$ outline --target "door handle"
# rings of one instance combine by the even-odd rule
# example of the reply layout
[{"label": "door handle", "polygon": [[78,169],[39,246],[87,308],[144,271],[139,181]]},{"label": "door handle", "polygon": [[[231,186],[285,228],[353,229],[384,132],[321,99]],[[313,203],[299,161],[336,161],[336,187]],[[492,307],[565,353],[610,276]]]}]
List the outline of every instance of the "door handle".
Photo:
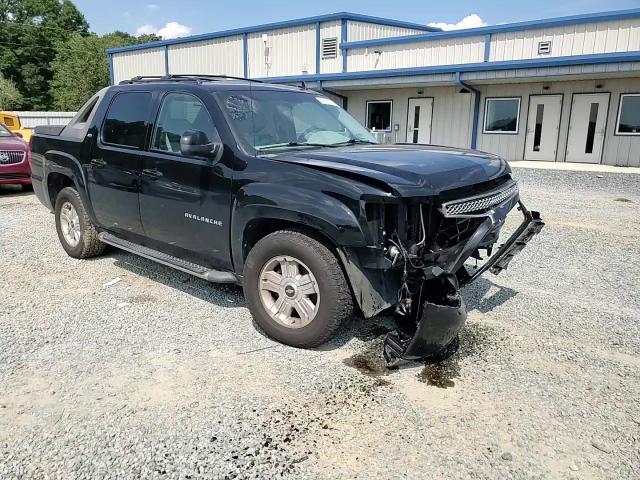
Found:
[{"label": "door handle", "polygon": [[162,172],[156,169],[142,169],[142,174],[153,179],[155,179],[159,178],[163,176]]},{"label": "door handle", "polygon": [[90,163],[97,168],[103,168],[107,166],[107,162],[100,158],[93,158],[95,159],[91,159]]}]

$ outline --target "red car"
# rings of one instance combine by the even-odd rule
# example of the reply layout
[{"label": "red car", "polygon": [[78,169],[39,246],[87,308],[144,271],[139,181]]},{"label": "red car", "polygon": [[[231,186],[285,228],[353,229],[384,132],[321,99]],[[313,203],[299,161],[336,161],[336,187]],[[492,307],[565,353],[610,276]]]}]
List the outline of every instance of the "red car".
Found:
[{"label": "red car", "polygon": [[30,150],[28,143],[24,141],[21,137],[7,128],[2,124],[0,124],[0,185],[7,184],[16,184],[21,185],[26,189],[31,187]]}]

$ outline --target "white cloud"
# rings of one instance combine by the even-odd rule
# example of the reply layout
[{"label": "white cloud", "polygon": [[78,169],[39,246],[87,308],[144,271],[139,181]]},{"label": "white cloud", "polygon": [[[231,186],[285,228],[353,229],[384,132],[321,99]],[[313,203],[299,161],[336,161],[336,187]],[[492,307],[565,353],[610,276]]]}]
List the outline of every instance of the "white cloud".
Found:
[{"label": "white cloud", "polygon": [[135,36],[140,36],[145,35],[156,34],[157,33],[157,29],[152,25],[148,24],[144,24],[137,29],[135,33]]},{"label": "white cloud", "polygon": [[427,24],[432,27],[436,27],[446,31],[452,30],[456,30],[473,28],[486,26],[489,24],[483,20],[479,15],[475,14],[471,14],[466,16],[459,22],[454,24],[442,22],[435,22]]},{"label": "white cloud", "polygon": [[177,22],[169,22],[162,28],[158,30],[157,34],[165,39],[169,39],[181,37],[190,35],[192,32],[192,28],[181,24]]},{"label": "white cloud", "polygon": [[141,26],[136,30],[135,35],[137,36],[155,34],[165,39],[172,39],[187,36],[192,33],[192,28],[181,24],[177,22],[169,22],[163,27],[159,28],[159,29],[150,24],[145,24]]},{"label": "white cloud", "polygon": [[151,3],[146,5],[146,8],[150,10],[156,10],[160,8],[160,6],[156,4]]}]

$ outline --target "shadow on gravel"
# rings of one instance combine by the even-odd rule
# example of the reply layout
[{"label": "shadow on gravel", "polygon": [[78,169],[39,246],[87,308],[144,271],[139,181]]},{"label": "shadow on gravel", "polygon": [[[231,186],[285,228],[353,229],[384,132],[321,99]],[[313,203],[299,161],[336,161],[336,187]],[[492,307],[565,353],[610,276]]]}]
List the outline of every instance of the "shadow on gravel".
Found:
[{"label": "shadow on gravel", "polygon": [[518,293],[516,290],[498,285],[483,277],[480,278],[461,291],[468,311],[477,311],[481,313],[487,313],[500,306],[515,297]]},{"label": "shadow on gravel", "polygon": [[0,197],[13,197],[26,196],[33,195],[33,191],[29,189],[25,190],[19,185],[0,185]]},{"label": "shadow on gravel", "polygon": [[[343,327],[337,336],[329,342],[318,348],[320,350],[332,350],[340,348],[354,338],[367,342],[378,339],[395,328],[392,308],[390,310],[370,319],[363,319],[355,315]],[[465,303],[468,311],[477,311],[481,313],[487,313],[507,302],[518,294],[516,290],[498,285],[485,278],[481,277],[462,291]]]},{"label": "shadow on gravel", "polygon": [[[386,367],[382,354],[382,348],[385,334],[394,329],[393,317],[380,316],[367,320],[353,319],[340,335],[321,349],[332,349],[341,347],[354,337],[366,342],[366,349],[344,360],[345,365],[353,368],[366,375],[373,377],[381,377],[389,375],[398,370],[423,367],[417,375],[419,381],[428,385],[440,388],[450,388],[455,386],[454,379],[460,375],[460,360],[473,355],[481,355],[485,349],[489,349],[498,344],[500,335],[496,329],[486,324],[474,322],[467,323],[457,340],[443,351],[422,362],[407,362],[394,370]],[[483,277],[463,291],[468,310],[486,313],[503,304],[517,295],[518,291],[497,285]]]},{"label": "shadow on gravel", "polygon": [[455,386],[455,380],[461,373],[460,361],[468,357],[483,355],[485,351],[494,348],[502,342],[499,331],[494,327],[481,323],[473,322],[466,325],[460,335],[458,340],[453,342],[448,348],[427,360],[419,362],[407,362],[398,368],[390,369],[386,367],[382,354],[383,335],[370,342],[364,351],[359,352],[344,360],[344,364],[357,370],[364,375],[376,378],[389,376],[400,370],[422,368],[416,375],[418,381],[439,388],[450,388]]},{"label": "shadow on gravel", "polygon": [[[498,334],[493,327],[477,322],[468,323],[455,341],[443,351],[422,362],[408,362],[395,369],[387,369],[382,354],[383,342],[386,334],[394,330],[394,320],[388,311],[371,319],[363,319],[353,315],[334,339],[318,348],[321,351],[335,350],[342,347],[355,337],[365,343],[365,349],[344,360],[345,365],[351,367],[368,376],[377,378],[380,385],[385,385],[390,382],[381,378],[402,369],[423,367],[417,375],[419,381],[428,385],[440,388],[455,387],[454,379],[460,375],[459,361],[471,355],[479,355],[486,348],[496,344]],[[245,303],[242,288],[236,285],[216,285],[123,251],[112,249],[108,256],[113,259],[115,265],[133,274],[143,276],[200,299],[219,306],[231,308],[244,307]],[[481,278],[463,291],[468,310],[485,313],[501,305],[517,295],[517,291],[497,285],[487,279]],[[131,299],[132,303],[147,303],[161,300],[154,297],[140,295]],[[253,325],[257,331],[266,336],[254,320]]]},{"label": "shadow on gravel", "polygon": [[[114,265],[133,274],[145,277],[204,301],[223,307],[232,308],[245,307],[245,300],[241,287],[233,284],[226,285],[210,283],[188,274],[124,251],[109,247],[106,257],[114,260]],[[163,300],[143,295],[131,297],[131,303],[147,303]],[[96,259],[104,258],[104,256]]]}]

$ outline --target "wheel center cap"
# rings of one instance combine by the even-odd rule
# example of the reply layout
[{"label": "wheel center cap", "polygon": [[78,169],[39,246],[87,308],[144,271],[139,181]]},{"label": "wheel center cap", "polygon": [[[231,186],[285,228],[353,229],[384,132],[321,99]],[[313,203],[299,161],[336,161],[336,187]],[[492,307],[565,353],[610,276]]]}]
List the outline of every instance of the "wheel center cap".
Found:
[{"label": "wheel center cap", "polygon": [[287,297],[291,298],[295,297],[296,293],[296,289],[293,285],[289,284],[290,285],[286,285],[284,289],[284,292]]}]

